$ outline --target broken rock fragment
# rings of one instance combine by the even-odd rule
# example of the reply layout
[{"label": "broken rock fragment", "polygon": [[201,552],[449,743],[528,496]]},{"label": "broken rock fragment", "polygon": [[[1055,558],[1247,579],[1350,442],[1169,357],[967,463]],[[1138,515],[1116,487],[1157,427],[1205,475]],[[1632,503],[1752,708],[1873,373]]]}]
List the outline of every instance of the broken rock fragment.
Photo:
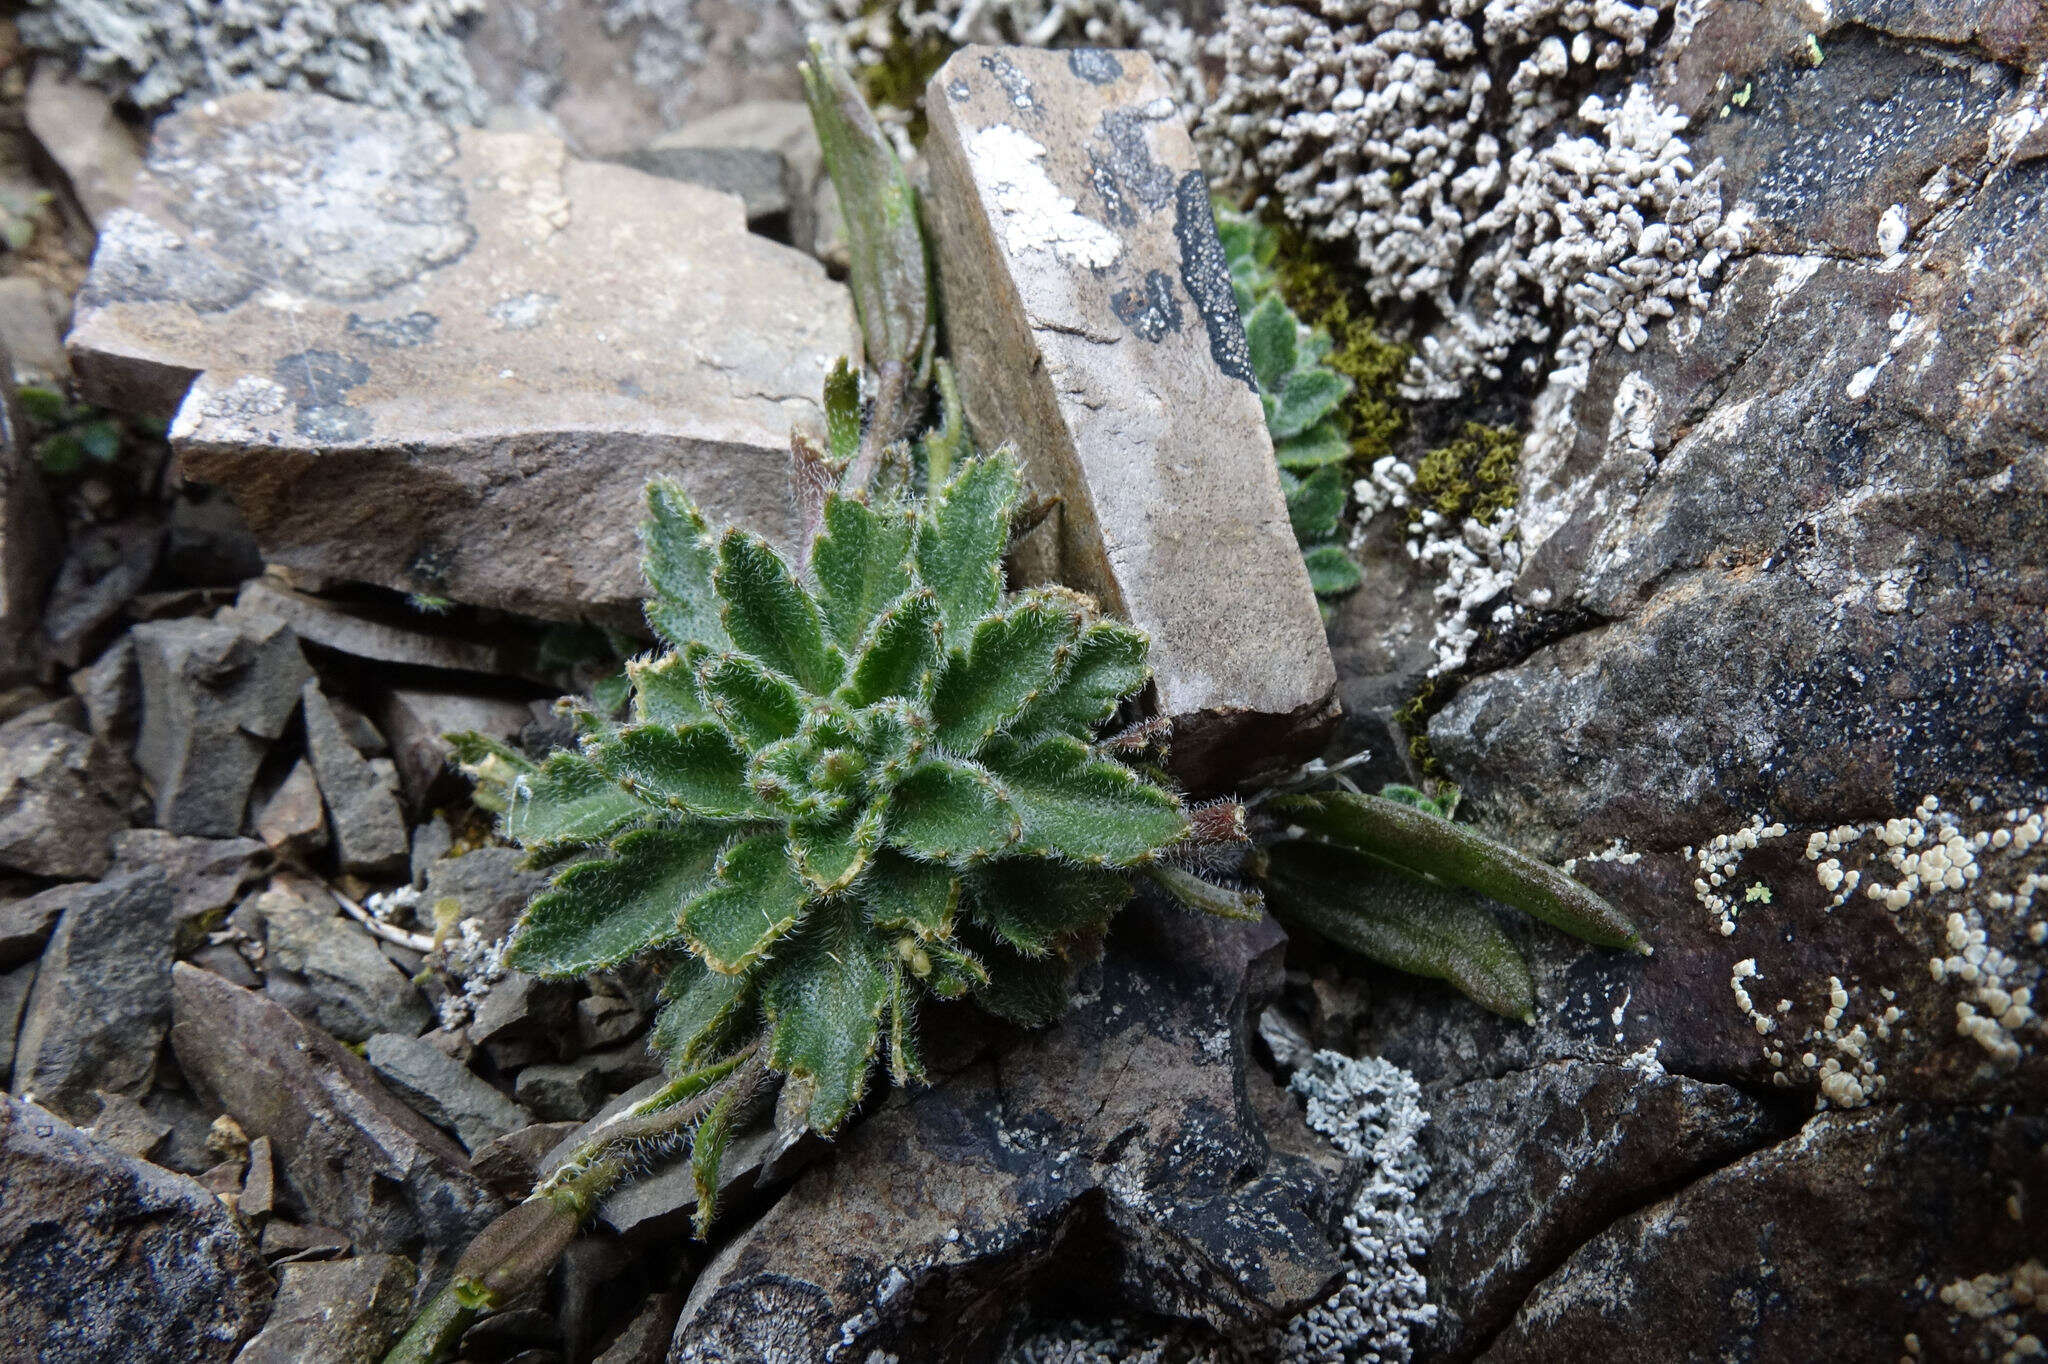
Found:
[{"label": "broken rock fragment", "polygon": [[83,387],[99,401],[177,413],[172,440],[187,473],[228,490],[274,565],[551,617],[636,619],[640,586],[635,532],[643,483],[656,472],[678,477],[710,514],[786,540],[792,529],[786,474],[790,419],[814,409],[828,365],[857,346],[848,294],[811,258],[748,233],[738,199],[611,164],[576,161],[551,137],[463,130],[318,96],[247,93],[192,105],[161,122],[129,208],[108,215],[70,340]]},{"label": "broken rock fragment", "polygon": [[280,736],[298,704],[300,687],[310,675],[291,629],[274,618],[249,615],[225,622],[188,618],[143,623],[133,630],[143,697],[143,714],[135,761],[153,785],[158,825],[175,833],[223,837],[239,835],[251,785],[269,744]]},{"label": "broken rock fragment", "polygon": [[390,760],[366,758],[349,739],[335,708],[314,681],[306,682],[301,697],[309,754],[327,811],[342,871],[368,877],[387,876],[405,867],[409,846],[405,818],[398,799],[396,770]]},{"label": "broken rock fragment", "polygon": [[1014,440],[1026,460],[1031,492],[1062,498],[1052,526],[1025,543],[1025,573],[1078,586],[1151,635],[1160,713],[1174,721],[1174,765],[1196,790],[1313,755],[1333,721],[1335,675],[1313,595],[1287,516],[1244,334],[1193,146],[1166,83],[1143,54],[969,47],[956,54],[929,84],[931,214],[946,297],[949,338],[970,416],[982,441]]}]

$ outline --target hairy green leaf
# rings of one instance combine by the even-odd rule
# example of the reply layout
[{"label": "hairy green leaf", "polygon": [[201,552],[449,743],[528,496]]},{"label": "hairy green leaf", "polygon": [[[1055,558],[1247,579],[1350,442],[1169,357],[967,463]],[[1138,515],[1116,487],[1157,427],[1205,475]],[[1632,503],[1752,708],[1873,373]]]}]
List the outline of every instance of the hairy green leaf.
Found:
[{"label": "hairy green leaf", "polygon": [[923,699],[929,695],[933,677],[944,652],[942,614],[937,595],[922,587],[893,603],[876,621],[864,648],[841,690],[840,697],[853,706],[865,706],[892,697]]},{"label": "hairy green leaf", "polygon": [[843,1124],[866,1092],[868,1074],[877,1046],[881,1015],[889,1000],[900,967],[873,934],[864,931],[859,909],[847,901],[827,900],[820,903],[764,985],[763,998],[770,1025],[770,1063],[797,1083],[796,1097],[807,1123],[827,1136]]},{"label": "hairy green leaf", "polygon": [[657,1015],[650,1046],[673,1073],[688,1071],[726,1048],[744,1029],[754,999],[750,977],[714,972],[693,955],[682,960],[668,974],[660,991],[664,1001]]},{"label": "hairy green leaf", "polygon": [[1291,840],[1268,848],[1267,889],[1275,915],[1401,971],[1447,980],[1489,1010],[1524,1021],[1534,1020],[1534,987],[1526,963],[1480,899],[1466,892],[1417,880],[1366,855],[1333,845]]},{"label": "hairy green leaf", "polygon": [[722,619],[735,648],[782,672],[815,696],[827,694],[838,684],[843,668],[842,656],[826,642],[818,606],[775,551],[761,537],[734,529],[721,538],[714,583],[724,605]]},{"label": "hairy green leaf", "polygon": [[664,725],[682,725],[710,718],[699,696],[695,675],[695,667],[689,651],[664,654],[657,658],[630,660],[626,666],[626,675],[634,690],[633,718],[636,722]]},{"label": "hairy green leaf", "polygon": [[706,889],[681,908],[680,923],[688,944],[715,972],[736,973],[746,970],[800,920],[812,893],[792,866],[785,833],[778,831],[743,839],[727,847],[718,859],[716,873]]},{"label": "hairy green leaf", "polygon": [[1375,796],[1346,792],[1277,799],[1272,807],[1309,831],[1419,873],[1426,873],[1512,906],[1597,945],[1642,949],[1642,940],[1632,924],[1603,899],[1556,868],[1423,809]]},{"label": "hairy green leaf", "polygon": [[1097,620],[1083,628],[1069,654],[1066,669],[1055,682],[1032,698],[1009,725],[1008,733],[1023,740],[1056,733],[1090,739],[1096,727],[1112,716],[1121,700],[1144,686],[1149,674],[1146,663],[1148,641],[1141,632],[1114,620]]},{"label": "hairy green leaf", "polygon": [[911,587],[910,553],[915,521],[903,512],[874,509],[860,502],[834,494],[827,497],[824,509],[824,532],[816,542],[811,563],[826,628],[850,658],[855,654],[874,619]]},{"label": "hairy green leaf", "polygon": [[743,654],[722,654],[705,658],[697,669],[697,683],[701,700],[717,720],[743,747],[754,751],[795,734],[804,716],[804,697],[790,681]]},{"label": "hairy green leaf", "polygon": [[680,728],[652,725],[629,726],[593,748],[592,756],[602,771],[642,799],[711,819],[758,817],[766,812],[745,781],[746,758],[725,731],[707,722]]},{"label": "hairy green leaf", "polygon": [[1264,897],[1259,890],[1240,890],[1224,886],[1167,863],[1152,863],[1144,869],[1147,877],[1166,890],[1183,905],[1217,917],[1256,922],[1264,916]]},{"label": "hairy green leaf", "polygon": [[972,624],[998,607],[1002,593],[1002,557],[1007,550],[1010,516],[1022,489],[1015,456],[1006,448],[965,461],[951,481],[933,499],[919,530],[916,551],[919,579],[939,596],[949,645],[963,645]]},{"label": "hairy green leaf", "polygon": [[474,783],[474,799],[479,808],[501,815],[510,809],[520,779],[538,772],[539,766],[524,754],[499,740],[476,732],[459,732],[445,736],[462,768]]},{"label": "hairy green leaf", "polygon": [[861,400],[859,379],[845,357],[840,357],[828,374],[824,390],[824,405],[827,429],[827,447],[832,458],[843,463],[852,459],[859,447],[861,435]]},{"label": "hairy green leaf", "polygon": [[845,889],[862,872],[879,845],[885,823],[886,800],[829,821],[799,821],[790,826],[790,848],[798,871],[816,893],[833,893]]},{"label": "hairy green leaf", "polygon": [[519,775],[512,785],[510,806],[504,817],[508,836],[530,848],[599,842],[648,815],[648,808],[583,755],[557,750],[535,771]]},{"label": "hairy green leaf", "polygon": [[1345,472],[1341,466],[1329,465],[1298,481],[1289,489],[1286,500],[1290,521],[1299,544],[1306,546],[1327,540],[1337,533],[1347,496]]},{"label": "hairy green leaf", "polygon": [[989,982],[974,993],[977,1003],[988,1012],[1023,1027],[1038,1028],[1056,1021],[1065,1013],[1079,961],[1065,952],[1029,957],[968,927],[959,936],[975,952],[988,971]]},{"label": "hairy green leaf", "polygon": [[968,872],[966,902],[973,920],[1017,952],[1030,957],[1042,957],[1073,936],[1105,930],[1113,914],[1129,900],[1132,888],[1126,875],[1106,869],[1019,859],[1000,859]]},{"label": "hairy green leaf", "polygon": [[1277,295],[1268,297],[1253,310],[1244,323],[1254,373],[1261,393],[1278,396],[1296,370],[1298,322]]},{"label": "hairy green leaf", "polygon": [[994,744],[983,754],[986,765],[1003,786],[1024,824],[1024,846],[1032,851],[1096,865],[1127,866],[1149,859],[1157,850],[1185,836],[1189,823],[1180,802],[1170,793],[1139,778],[1128,766],[1097,758],[1084,742],[1056,735],[1028,746],[1005,741]]},{"label": "hairy green leaf", "polygon": [[1298,435],[1330,415],[1351,392],[1351,380],[1328,368],[1297,369],[1287,380],[1285,388],[1280,391],[1268,425],[1270,434],[1277,441]]},{"label": "hairy green leaf", "polygon": [[1350,438],[1340,417],[1331,416],[1291,437],[1275,442],[1275,461],[1284,469],[1300,473],[1330,465],[1342,465],[1349,459],[1351,451]]},{"label": "hairy green leaf", "polygon": [[921,937],[943,936],[950,933],[961,894],[961,878],[949,868],[917,861],[887,849],[877,853],[855,890],[873,925],[886,931],[911,931]]},{"label": "hairy green leaf", "polygon": [[965,651],[953,653],[939,676],[931,702],[939,743],[954,752],[969,753],[1007,724],[1044,688],[1048,679],[1059,676],[1081,628],[1081,619],[1070,598],[1050,593],[1028,594],[1001,612],[984,618],[975,626]]},{"label": "hairy green leaf", "polygon": [[738,1105],[743,1095],[736,1089],[728,1089],[710,1108],[699,1122],[694,1132],[690,1159],[693,1185],[697,1204],[693,1217],[693,1229],[700,1239],[707,1237],[716,1215],[721,1165],[731,1138]]},{"label": "hairy green leaf", "polygon": [[979,765],[941,757],[928,757],[911,770],[895,789],[886,840],[916,857],[957,865],[979,861],[1016,844],[1023,834],[1022,822],[997,783]]},{"label": "hairy green leaf", "polygon": [[1335,544],[1323,544],[1304,550],[1303,559],[1308,571],[1312,589],[1318,597],[1338,596],[1351,591],[1362,585],[1363,576],[1361,568],[1342,546]]},{"label": "hairy green leaf", "polygon": [[516,926],[506,957],[508,964],[533,976],[566,977],[612,966],[675,936],[677,910],[709,881],[726,832],[714,826],[692,825],[677,829],[645,829],[619,837],[609,858],[575,863],[558,874],[550,886],[529,905]]},{"label": "hairy green leaf", "polygon": [[728,646],[712,579],[716,551],[704,516],[680,485],[668,479],[655,479],[647,485],[648,515],[642,526],[643,570],[651,594],[644,610],[650,626],[673,647],[680,649],[694,642],[716,649]]}]

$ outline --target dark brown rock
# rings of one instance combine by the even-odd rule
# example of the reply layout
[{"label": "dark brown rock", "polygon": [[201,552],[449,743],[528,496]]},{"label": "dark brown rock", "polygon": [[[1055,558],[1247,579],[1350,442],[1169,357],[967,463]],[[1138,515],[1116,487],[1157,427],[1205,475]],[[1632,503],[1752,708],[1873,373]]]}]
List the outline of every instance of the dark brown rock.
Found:
[{"label": "dark brown rock", "polygon": [[111,1150],[36,1105],[0,1096],[0,1167],[7,1171],[7,1196],[0,1200],[0,1326],[12,1352],[50,1364],[89,1364],[116,1359],[227,1361],[258,1327],[272,1288],[262,1264],[218,1199],[190,1179]]},{"label": "dark brown rock", "polygon": [[270,1137],[276,1151],[282,1204],[310,1221],[345,1229],[362,1248],[407,1253],[426,1246],[459,1247],[501,1208],[496,1198],[470,1177],[461,1151],[452,1141],[383,1090],[366,1063],[328,1036],[304,1025],[274,1003],[182,963],[175,969],[172,1042],[186,1075],[204,1096],[228,1110],[250,1134]]},{"label": "dark brown rock", "polygon": [[42,611],[44,640],[50,656],[69,668],[81,667],[107,640],[117,618],[145,587],[156,570],[163,546],[163,525],[152,515],[144,514],[86,529],[70,541],[56,570]]},{"label": "dark brown rock", "polygon": [[410,1314],[416,1275],[412,1262],[394,1255],[366,1255],[337,1261],[286,1265],[280,1272],[275,1306],[262,1330],[244,1348],[236,1364],[375,1364],[400,1334]]},{"label": "dark brown rock", "polygon": [[388,878],[407,866],[409,848],[407,828],[398,796],[396,770],[388,759],[366,758],[348,738],[336,711],[315,681],[306,682],[300,701],[309,755],[321,791],[341,870],[365,878]]},{"label": "dark brown rock", "polygon": [[1211,217],[1209,190],[1166,81],[1142,53],[1106,54],[1108,80],[1083,79],[1060,51],[970,48],[957,52],[927,86],[929,196],[951,351],[979,439],[1016,441],[1033,491],[1063,498],[1050,526],[1018,550],[1025,574],[1078,586],[1150,634],[1160,713],[1173,721],[1175,769],[1197,791],[1227,785],[1313,757],[1336,719],[1333,670],[1320,617],[1287,515],[1229,274]]},{"label": "dark brown rock", "polygon": [[309,899],[278,883],[253,899],[249,909],[263,923],[267,965],[294,973],[312,996],[312,1016],[321,1028],[346,1042],[363,1043],[376,1034],[390,1032],[413,1038],[431,1022],[431,1010],[409,978],[383,954],[377,941],[341,912],[328,893],[317,886],[308,886]]},{"label": "dark brown rock", "polygon": [[764,1217],[724,1249],[698,1280],[674,1337],[670,1359],[690,1362],[899,1352],[904,1358],[976,1358],[1004,1318],[1035,1297],[1150,1313],[1252,1338],[1322,1297],[1342,1270],[1328,1236],[1334,1190],[1310,1162],[1271,1151],[1240,1083],[1248,1003],[1278,987],[1277,929],[1204,920],[1142,900],[1121,917],[1104,962],[1086,973],[1075,1005],[1060,1025],[965,1066],[928,1090],[896,1096],[839,1138],[834,1156],[811,1169]]},{"label": "dark brown rock", "polygon": [[26,715],[0,728],[0,866],[44,877],[96,877],[107,871],[113,859],[111,841],[115,833],[127,827],[126,800],[134,788],[134,774],[123,757],[97,739],[61,723],[37,723]]},{"label": "dark brown rock", "polygon": [[252,880],[261,873],[269,858],[263,846],[246,838],[209,839],[180,836],[156,829],[137,829],[119,832],[113,842],[116,873],[156,868],[169,880],[174,894],[172,916],[180,956],[195,949]]}]

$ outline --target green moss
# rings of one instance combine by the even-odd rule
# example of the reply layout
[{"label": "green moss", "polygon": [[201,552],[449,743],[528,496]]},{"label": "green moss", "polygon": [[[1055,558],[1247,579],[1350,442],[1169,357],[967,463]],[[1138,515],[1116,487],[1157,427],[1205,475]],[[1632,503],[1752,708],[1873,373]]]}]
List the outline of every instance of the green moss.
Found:
[{"label": "green moss", "polygon": [[1516,503],[1517,475],[1522,436],[1515,428],[1467,422],[1458,438],[1425,454],[1415,467],[1414,508],[1417,515],[1424,509],[1434,510],[1455,526],[1470,516],[1486,523]]},{"label": "green moss", "polygon": [[1394,441],[1404,426],[1406,407],[1396,388],[1413,352],[1410,346],[1382,336],[1352,273],[1330,247],[1312,241],[1283,219],[1269,218],[1268,225],[1278,238],[1272,266],[1283,298],[1307,324],[1328,333],[1333,347],[1323,362],[1351,380],[1354,388],[1346,410],[1350,418],[1353,462],[1362,467],[1392,452]]},{"label": "green moss", "polygon": [[921,102],[927,83],[957,48],[941,33],[926,33],[911,39],[891,24],[891,36],[878,63],[854,69],[855,80],[871,107],[899,109],[909,114],[908,132],[914,144],[921,145],[929,128]]},{"label": "green moss", "polygon": [[1426,779],[1437,780],[1443,777],[1441,765],[1433,753],[1427,732],[1428,718],[1450,698],[1437,678],[1428,678],[1423,681],[1414,693],[1395,713],[1394,718],[1407,742],[1407,750],[1413,769]]}]

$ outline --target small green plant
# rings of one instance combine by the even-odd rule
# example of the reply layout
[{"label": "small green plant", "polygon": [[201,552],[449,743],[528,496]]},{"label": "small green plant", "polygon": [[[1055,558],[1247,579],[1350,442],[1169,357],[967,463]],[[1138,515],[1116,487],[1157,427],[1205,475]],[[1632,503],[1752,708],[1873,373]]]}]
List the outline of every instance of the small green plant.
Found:
[{"label": "small green plant", "polygon": [[38,189],[26,191],[12,188],[0,188],[0,241],[8,250],[23,251],[34,241],[40,221],[50,212],[55,198],[51,191]]},{"label": "small green plant", "polygon": [[111,466],[118,458],[128,435],[121,420],[87,404],[73,402],[58,390],[32,385],[17,389],[16,398],[31,430],[30,451],[46,474],[71,475],[94,465]]},{"label": "small green plant", "polygon": [[1342,542],[1352,448],[1351,420],[1346,407],[1356,388],[1350,379],[1325,363],[1333,346],[1328,332],[1304,325],[1282,297],[1272,268],[1279,239],[1256,220],[1217,204],[1218,233],[1231,267],[1233,284],[1244,319],[1249,350],[1291,522],[1316,595],[1325,601],[1357,589],[1363,573]]},{"label": "small green plant", "polygon": [[1425,454],[1416,464],[1410,511],[1411,520],[1419,518],[1424,510],[1433,510],[1450,526],[1460,526],[1469,516],[1485,524],[1514,506],[1518,491],[1517,474],[1523,438],[1514,428],[1467,421],[1457,437]]}]

